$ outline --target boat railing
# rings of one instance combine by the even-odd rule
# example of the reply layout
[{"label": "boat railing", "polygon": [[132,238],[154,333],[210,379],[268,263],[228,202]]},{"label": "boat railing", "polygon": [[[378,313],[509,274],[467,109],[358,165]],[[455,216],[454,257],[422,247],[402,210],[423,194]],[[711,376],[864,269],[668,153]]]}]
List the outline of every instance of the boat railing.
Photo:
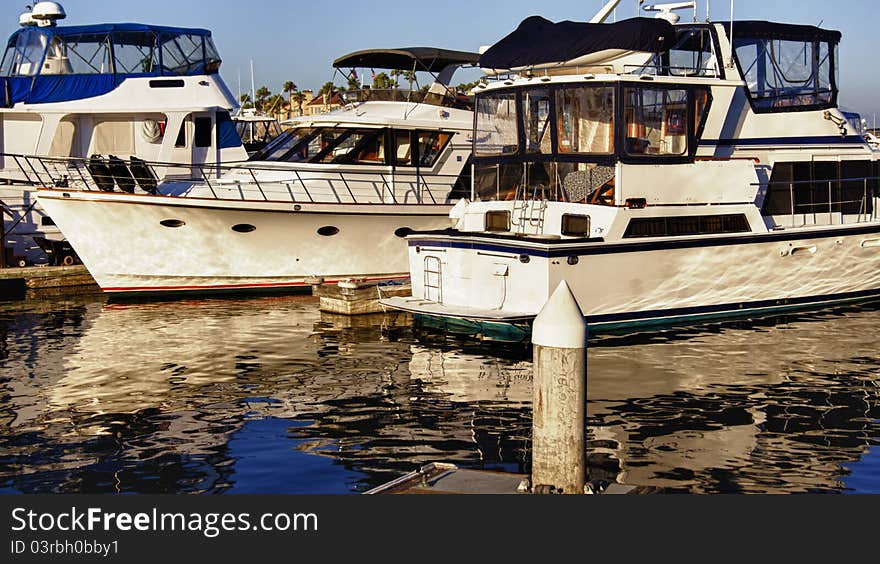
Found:
[{"label": "boat railing", "polygon": [[874,200],[880,187],[880,176],[860,176],[823,180],[781,181],[760,183],[755,185],[766,190],[766,197],[788,193],[788,207],[786,215],[790,216],[791,227],[800,227],[805,225],[819,223],[826,215],[829,224],[833,224],[836,217],[842,224],[844,216],[856,223],[862,223],[874,220],[879,210],[875,209]]},{"label": "boat railing", "polygon": [[446,174],[425,174],[418,168],[366,171],[305,169],[295,169],[249,162],[218,164],[188,164],[144,161],[139,159],[106,159],[67,157],[50,157],[14,154],[0,154],[8,162],[13,161],[22,172],[24,183],[35,186],[85,191],[122,192],[181,198],[203,198],[250,201],[279,201],[301,203],[370,204],[447,204],[459,181],[459,176]]}]

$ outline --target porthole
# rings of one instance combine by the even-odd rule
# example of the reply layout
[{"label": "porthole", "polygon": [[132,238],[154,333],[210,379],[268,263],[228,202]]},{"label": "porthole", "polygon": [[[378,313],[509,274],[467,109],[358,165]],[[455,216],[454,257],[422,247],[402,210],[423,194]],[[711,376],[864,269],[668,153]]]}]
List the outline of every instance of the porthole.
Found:
[{"label": "porthole", "polygon": [[408,227],[400,227],[394,231],[395,236],[399,237],[400,238],[404,238],[411,234],[414,230]]},{"label": "porthole", "polygon": [[231,229],[236,232],[241,233],[249,233],[255,231],[256,227],[252,225],[248,224],[235,224]]},{"label": "porthole", "polygon": [[175,219],[168,219],[160,221],[161,225],[166,227],[173,228],[178,228],[184,226],[185,222],[181,220]]},{"label": "porthole", "polygon": [[530,262],[530,256],[526,254],[521,254],[519,257],[519,261],[524,264],[526,264]]},{"label": "porthole", "polygon": [[317,230],[317,234],[324,236],[331,236],[335,235],[339,233],[339,228],[332,226],[323,226]]}]

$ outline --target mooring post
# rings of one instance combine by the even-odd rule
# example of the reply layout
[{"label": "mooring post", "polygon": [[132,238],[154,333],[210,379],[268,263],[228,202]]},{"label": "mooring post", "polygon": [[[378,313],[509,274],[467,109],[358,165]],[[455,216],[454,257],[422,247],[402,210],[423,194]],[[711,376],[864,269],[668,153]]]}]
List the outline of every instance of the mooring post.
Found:
[{"label": "mooring post", "polygon": [[588,331],[583,313],[566,282],[562,281],[534,321],[532,331],[534,376],[533,389],[532,491],[537,493],[583,494],[586,479],[585,456],[587,342]]}]

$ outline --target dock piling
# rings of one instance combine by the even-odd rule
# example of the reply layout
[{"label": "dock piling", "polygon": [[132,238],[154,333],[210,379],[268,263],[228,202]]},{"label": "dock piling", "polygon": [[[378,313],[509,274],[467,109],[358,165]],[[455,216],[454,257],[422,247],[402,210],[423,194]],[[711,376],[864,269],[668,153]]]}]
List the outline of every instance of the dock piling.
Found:
[{"label": "dock piling", "polygon": [[562,281],[536,318],[532,330],[534,365],[533,396],[532,491],[538,493],[584,494],[586,470],[585,441],[586,407],[587,343],[588,330],[583,313],[566,282]]}]

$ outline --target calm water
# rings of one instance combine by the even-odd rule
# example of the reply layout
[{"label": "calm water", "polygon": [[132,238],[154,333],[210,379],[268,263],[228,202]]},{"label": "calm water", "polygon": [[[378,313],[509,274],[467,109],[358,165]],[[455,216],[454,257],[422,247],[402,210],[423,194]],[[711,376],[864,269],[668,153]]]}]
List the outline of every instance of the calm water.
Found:
[{"label": "calm water", "polygon": [[[529,349],[466,342],[414,329],[405,315],[354,320],[319,313],[312,297],[248,300],[216,300],[126,305],[106,304],[99,300],[0,303],[0,492],[358,493],[434,460],[521,473],[529,469],[531,370]],[[588,399],[589,470],[591,477],[684,492],[880,492],[880,358],[875,339],[880,322],[880,306],[864,306],[811,315],[626,336],[599,336],[590,343]]]}]

